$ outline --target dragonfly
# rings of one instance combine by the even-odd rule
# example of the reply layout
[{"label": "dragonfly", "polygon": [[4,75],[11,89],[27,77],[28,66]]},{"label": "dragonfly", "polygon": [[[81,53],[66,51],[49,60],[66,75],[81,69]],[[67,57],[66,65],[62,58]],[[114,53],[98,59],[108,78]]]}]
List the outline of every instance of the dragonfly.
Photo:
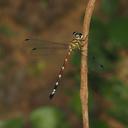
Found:
[{"label": "dragonfly", "polygon": [[[81,51],[81,47],[82,48],[84,44],[83,43],[84,39],[85,41],[87,37],[86,35],[85,40],[82,33],[78,32],[73,32],[73,39],[66,44],[67,43],[61,43],[49,41],[41,40],[32,38],[28,38],[23,41],[27,44],[27,45],[31,47],[30,51],[32,54],[35,53],[42,53],[48,55],[46,54],[51,54],[54,52],[52,51],[67,49],[67,52],[64,58],[64,60],[60,70],[58,74],[57,80],[56,81],[49,95],[49,99],[52,99],[56,93],[57,90],[64,73],[65,68],[70,56],[73,51],[77,50]],[[93,58],[94,60],[94,57]]]}]

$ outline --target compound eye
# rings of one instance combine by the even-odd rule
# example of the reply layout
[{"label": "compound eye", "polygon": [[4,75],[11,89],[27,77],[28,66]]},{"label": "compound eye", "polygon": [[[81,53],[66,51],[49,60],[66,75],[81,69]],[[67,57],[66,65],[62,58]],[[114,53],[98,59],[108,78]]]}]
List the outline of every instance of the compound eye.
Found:
[{"label": "compound eye", "polygon": [[73,32],[73,35],[77,34],[75,33],[77,32]]},{"label": "compound eye", "polygon": [[82,40],[83,36],[82,33],[80,37]]}]

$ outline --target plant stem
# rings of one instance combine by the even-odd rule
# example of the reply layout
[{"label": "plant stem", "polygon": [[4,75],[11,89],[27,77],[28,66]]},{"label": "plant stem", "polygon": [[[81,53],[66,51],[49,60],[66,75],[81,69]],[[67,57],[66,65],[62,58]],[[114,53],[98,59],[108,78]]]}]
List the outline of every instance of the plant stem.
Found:
[{"label": "plant stem", "polygon": [[94,9],[95,3],[96,0],[89,0],[86,8],[85,11],[84,21],[83,26],[83,35],[85,39],[83,42],[83,44],[85,44],[82,48],[81,64],[81,82],[80,95],[82,107],[83,123],[83,128],[89,128],[88,110],[88,67],[87,63],[88,51],[88,39],[90,24],[90,22],[92,15]]}]

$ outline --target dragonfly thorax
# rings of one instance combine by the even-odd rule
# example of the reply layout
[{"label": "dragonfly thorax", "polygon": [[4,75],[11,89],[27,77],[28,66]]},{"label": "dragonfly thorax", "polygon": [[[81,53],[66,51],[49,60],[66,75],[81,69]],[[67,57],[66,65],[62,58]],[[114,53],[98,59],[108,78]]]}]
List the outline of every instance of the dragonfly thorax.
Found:
[{"label": "dragonfly thorax", "polygon": [[77,49],[81,49],[83,38],[83,34],[79,32],[73,32],[73,40],[72,40],[70,45],[72,50]]}]

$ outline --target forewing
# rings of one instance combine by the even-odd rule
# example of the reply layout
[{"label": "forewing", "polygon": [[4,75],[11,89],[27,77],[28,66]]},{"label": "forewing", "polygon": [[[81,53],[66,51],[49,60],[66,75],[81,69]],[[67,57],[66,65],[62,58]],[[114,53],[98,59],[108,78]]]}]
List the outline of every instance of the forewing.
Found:
[{"label": "forewing", "polygon": [[[23,43],[24,50],[26,53],[26,55],[28,63],[28,69],[32,69],[29,71],[34,72],[34,75],[39,73],[39,75],[35,75],[39,78],[35,77],[31,79],[36,79],[37,83],[33,83],[35,82],[31,83],[34,84],[38,86],[40,86],[39,93],[43,92],[41,95],[46,98],[48,99],[49,95],[49,94],[53,88],[57,79],[58,79],[58,75],[60,71],[61,67],[62,66],[66,55],[68,51],[68,45],[70,44],[63,43],[59,43],[48,41],[41,40],[37,39],[26,39]],[[63,78],[62,79],[63,81]]]},{"label": "forewing", "polygon": [[28,48],[26,49],[32,54],[41,56],[39,55],[52,55],[60,53],[60,51],[64,51],[68,49],[69,44],[67,43],[61,43],[49,41],[36,39],[32,38],[34,39],[30,38],[31,39],[25,39],[23,45],[24,43],[24,48]]}]

